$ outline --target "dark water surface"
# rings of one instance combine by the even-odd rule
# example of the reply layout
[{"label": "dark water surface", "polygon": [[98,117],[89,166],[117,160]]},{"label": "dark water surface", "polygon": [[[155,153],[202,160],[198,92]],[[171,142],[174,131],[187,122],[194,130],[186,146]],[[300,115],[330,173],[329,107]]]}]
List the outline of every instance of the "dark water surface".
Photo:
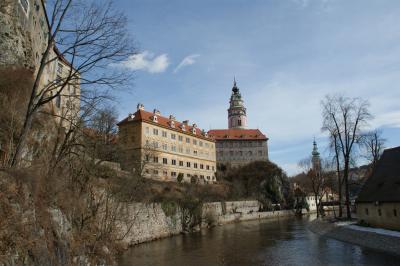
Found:
[{"label": "dark water surface", "polygon": [[182,235],[157,241],[146,243],[130,248],[121,258],[120,265],[169,265],[173,266],[200,265],[210,266],[215,265],[324,265],[375,265],[379,266],[390,265],[400,265],[400,258],[350,244],[318,236],[307,229],[307,224],[311,218],[307,217],[300,219],[293,218],[281,220],[271,220],[244,222],[217,227],[197,233]]}]

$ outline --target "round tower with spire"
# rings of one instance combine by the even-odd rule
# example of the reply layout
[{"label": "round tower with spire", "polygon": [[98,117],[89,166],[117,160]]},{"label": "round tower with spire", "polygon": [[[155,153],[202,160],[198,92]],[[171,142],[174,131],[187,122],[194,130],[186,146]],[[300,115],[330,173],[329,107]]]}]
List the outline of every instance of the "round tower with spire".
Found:
[{"label": "round tower with spire", "polygon": [[314,171],[319,172],[321,170],[321,166],[320,153],[318,151],[317,144],[315,140],[315,138],[313,142],[312,160],[312,167]]},{"label": "round tower with spire", "polygon": [[234,82],[230,99],[230,106],[228,110],[228,125],[229,129],[234,129],[236,128],[243,129],[247,127],[247,122],[246,109],[244,106],[243,100],[238,87],[237,86],[235,78],[234,77]]}]

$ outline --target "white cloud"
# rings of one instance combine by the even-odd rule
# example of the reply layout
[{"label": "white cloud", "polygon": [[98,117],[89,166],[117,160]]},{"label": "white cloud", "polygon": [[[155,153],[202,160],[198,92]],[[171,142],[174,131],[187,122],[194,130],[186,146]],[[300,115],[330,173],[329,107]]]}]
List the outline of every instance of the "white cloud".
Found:
[{"label": "white cloud", "polygon": [[372,128],[383,127],[389,127],[400,128],[400,111],[390,111],[392,112],[384,113],[383,113],[375,117],[372,122],[371,125]]},{"label": "white cloud", "polygon": [[132,70],[141,70],[146,71],[150,73],[160,73],[165,71],[168,67],[170,63],[167,54],[163,54],[156,56],[154,54],[147,51],[130,56],[126,61],[122,62],[117,65]]},{"label": "white cloud", "polygon": [[194,64],[196,61],[195,59],[201,55],[197,54],[191,54],[193,55],[186,56],[179,64],[174,70],[174,73],[176,73],[181,69],[184,67]]}]

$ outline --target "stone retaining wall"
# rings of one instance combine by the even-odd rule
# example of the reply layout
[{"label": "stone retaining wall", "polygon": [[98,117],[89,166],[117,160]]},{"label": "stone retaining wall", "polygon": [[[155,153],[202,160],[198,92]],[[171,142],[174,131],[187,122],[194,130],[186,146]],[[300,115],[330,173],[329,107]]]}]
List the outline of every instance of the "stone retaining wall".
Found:
[{"label": "stone retaining wall", "polygon": [[[128,205],[123,209],[124,213],[132,218],[130,223],[121,223],[120,227],[122,234],[126,234],[122,243],[128,246],[153,240],[179,234],[183,232],[182,227],[180,208],[177,208],[175,213],[166,215],[165,208],[159,203],[146,204],[142,203],[133,203]],[[293,210],[286,210],[270,212],[259,212],[260,204],[258,201],[233,201],[231,202],[219,202],[205,203],[202,210],[203,222],[202,227],[207,227],[207,219],[213,218],[213,223],[219,225],[241,221],[274,218],[294,216]]]}]

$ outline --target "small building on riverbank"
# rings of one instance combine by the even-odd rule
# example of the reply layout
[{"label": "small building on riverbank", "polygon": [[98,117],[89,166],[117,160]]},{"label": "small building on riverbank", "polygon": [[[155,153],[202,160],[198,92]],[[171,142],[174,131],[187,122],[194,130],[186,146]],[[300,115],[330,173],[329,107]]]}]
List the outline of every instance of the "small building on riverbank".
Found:
[{"label": "small building on riverbank", "polygon": [[362,188],[356,200],[357,216],[359,220],[372,226],[395,230],[400,230],[400,147],[395,147],[397,148],[386,149],[377,164],[371,175]]}]

